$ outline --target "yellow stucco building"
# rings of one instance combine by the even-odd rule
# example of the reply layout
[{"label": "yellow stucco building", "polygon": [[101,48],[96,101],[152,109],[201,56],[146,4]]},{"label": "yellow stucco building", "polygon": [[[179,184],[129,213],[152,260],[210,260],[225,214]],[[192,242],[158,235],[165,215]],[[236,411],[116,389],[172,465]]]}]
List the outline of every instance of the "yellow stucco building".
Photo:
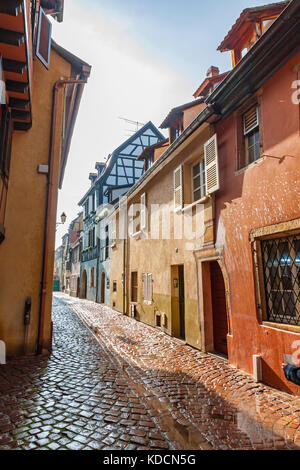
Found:
[{"label": "yellow stucco building", "polygon": [[63,18],[63,1],[32,2],[12,0],[9,6],[0,5],[0,28],[11,31],[0,45],[2,78],[6,90],[1,106],[2,117],[5,113],[7,124],[6,129],[2,118],[1,132],[7,139],[1,142],[0,177],[0,340],[5,342],[8,356],[46,352],[50,350],[52,330],[51,314],[57,202],[58,190],[61,186],[74,127],[84,86],[89,76],[91,67],[55,43],[51,38],[50,14],[61,22]]}]

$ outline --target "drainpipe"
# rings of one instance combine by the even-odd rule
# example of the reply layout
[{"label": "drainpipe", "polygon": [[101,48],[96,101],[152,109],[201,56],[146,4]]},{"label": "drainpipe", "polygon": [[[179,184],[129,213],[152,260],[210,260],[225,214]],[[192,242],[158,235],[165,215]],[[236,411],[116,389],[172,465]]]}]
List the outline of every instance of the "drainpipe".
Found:
[{"label": "drainpipe", "polygon": [[67,79],[60,79],[54,84],[53,91],[52,113],[51,120],[50,139],[48,163],[47,194],[45,208],[44,235],[43,249],[42,270],[40,294],[40,303],[39,312],[38,331],[37,346],[36,350],[37,354],[42,354],[43,348],[43,334],[45,318],[46,296],[47,283],[48,263],[49,237],[49,233],[51,228],[50,211],[54,187],[54,179],[53,168],[55,145],[55,137],[57,117],[57,108],[58,92],[60,88],[66,85],[84,85],[87,83],[87,79],[75,79],[69,78]]}]

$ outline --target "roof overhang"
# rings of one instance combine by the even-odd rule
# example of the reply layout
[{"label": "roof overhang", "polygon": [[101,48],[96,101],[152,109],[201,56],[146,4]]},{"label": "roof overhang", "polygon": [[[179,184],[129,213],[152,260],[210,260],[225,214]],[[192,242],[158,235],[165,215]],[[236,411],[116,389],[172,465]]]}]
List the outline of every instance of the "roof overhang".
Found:
[{"label": "roof overhang", "polygon": [[225,117],[240,106],[251,96],[278,70],[296,53],[300,50],[300,0],[293,0],[274,22],[270,28],[263,35],[253,46],[250,50],[218,87],[208,98],[206,102],[212,105],[218,115],[217,120]]},{"label": "roof overhang", "polygon": [[193,101],[174,108],[171,110],[160,126],[161,129],[165,129],[169,128],[176,119],[182,117],[185,110],[193,107],[204,102],[204,98],[203,97],[199,97],[198,99]]},{"label": "roof overhang", "polygon": [[233,49],[236,41],[237,36],[241,36],[248,27],[250,23],[253,23],[262,19],[267,16],[271,16],[270,17],[278,15],[289,5],[290,1],[288,1],[283,1],[261,6],[260,7],[248,8],[243,11],[222,42],[218,47],[217,51],[218,50],[222,52],[228,51]]},{"label": "roof overhang", "polygon": [[3,73],[1,77],[6,87],[6,103],[11,110],[15,130],[26,130],[30,128],[32,124],[31,97],[31,55],[29,47],[29,40],[31,33],[28,29],[27,22],[27,2],[24,0],[0,0],[0,53]]},{"label": "roof overhang", "polygon": [[64,0],[41,0],[41,5],[44,10],[45,10],[46,14],[49,14],[59,22],[63,22],[64,6]]}]

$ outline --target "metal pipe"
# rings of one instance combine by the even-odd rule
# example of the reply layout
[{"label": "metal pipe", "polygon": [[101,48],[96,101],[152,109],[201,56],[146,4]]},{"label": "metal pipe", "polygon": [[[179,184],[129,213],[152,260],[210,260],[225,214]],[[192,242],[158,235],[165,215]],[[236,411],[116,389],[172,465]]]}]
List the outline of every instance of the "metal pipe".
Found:
[{"label": "metal pipe", "polygon": [[51,228],[51,217],[52,201],[54,186],[54,170],[53,166],[55,146],[55,137],[57,118],[57,107],[58,93],[59,89],[65,85],[70,85],[74,84],[81,85],[86,85],[87,80],[69,78],[67,79],[60,79],[54,84],[53,89],[52,114],[51,117],[50,140],[49,149],[48,165],[49,169],[48,173],[47,190],[45,209],[44,234],[43,250],[42,269],[40,293],[39,321],[38,326],[37,348],[36,349],[37,354],[42,354],[43,350],[43,337],[45,318],[46,297],[48,264],[49,235]]}]

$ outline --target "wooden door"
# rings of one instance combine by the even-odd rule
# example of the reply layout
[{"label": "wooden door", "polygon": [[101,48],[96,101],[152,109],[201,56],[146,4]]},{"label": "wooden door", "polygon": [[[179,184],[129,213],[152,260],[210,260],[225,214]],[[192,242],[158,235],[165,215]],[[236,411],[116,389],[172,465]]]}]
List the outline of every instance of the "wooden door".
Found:
[{"label": "wooden door", "polygon": [[184,275],[184,266],[179,266],[178,268],[179,280],[179,303],[180,323],[180,338],[185,339],[185,296]]},{"label": "wooden door", "polygon": [[228,330],[227,308],[226,305],[226,294],[223,276],[218,262],[211,262],[210,265],[211,287],[212,299],[213,321],[214,344],[214,348],[216,352],[223,354],[227,356],[228,354],[227,340]]}]

